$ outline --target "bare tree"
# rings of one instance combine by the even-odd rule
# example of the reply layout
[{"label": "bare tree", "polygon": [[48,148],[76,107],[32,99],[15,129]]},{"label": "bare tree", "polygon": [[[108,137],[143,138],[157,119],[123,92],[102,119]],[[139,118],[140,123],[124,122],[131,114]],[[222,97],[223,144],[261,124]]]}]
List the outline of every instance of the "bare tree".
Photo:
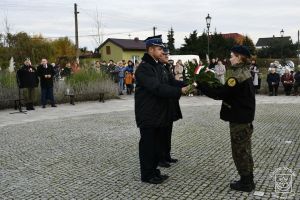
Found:
[{"label": "bare tree", "polygon": [[9,24],[7,15],[5,15],[3,21],[4,30],[3,41],[3,45],[9,47],[8,36],[10,33],[11,29],[11,25]]},{"label": "bare tree", "polygon": [[96,32],[97,30],[97,34],[94,39],[97,45],[100,46],[102,44],[103,40],[103,33],[102,18],[102,12],[100,15],[100,19],[99,17],[99,13],[97,8],[96,7],[95,19],[94,17]]}]

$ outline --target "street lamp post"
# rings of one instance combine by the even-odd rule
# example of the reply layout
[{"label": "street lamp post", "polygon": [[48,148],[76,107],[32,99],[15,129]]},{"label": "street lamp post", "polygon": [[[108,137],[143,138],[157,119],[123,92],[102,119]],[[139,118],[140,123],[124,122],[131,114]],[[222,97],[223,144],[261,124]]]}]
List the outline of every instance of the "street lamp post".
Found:
[{"label": "street lamp post", "polygon": [[208,42],[208,58],[209,56],[209,30],[211,22],[211,18],[209,14],[208,14],[206,18],[205,17],[206,21],[207,29],[208,36],[207,34],[208,38],[208,40],[207,38]]},{"label": "street lamp post", "polygon": [[298,56],[297,67],[299,64],[300,58],[300,54],[299,43],[300,45],[299,40],[300,34],[300,30],[298,30],[298,38],[297,51],[297,58]]},{"label": "street lamp post", "polygon": [[283,28],[280,32],[281,38],[281,58],[283,61],[283,41],[284,31]]}]

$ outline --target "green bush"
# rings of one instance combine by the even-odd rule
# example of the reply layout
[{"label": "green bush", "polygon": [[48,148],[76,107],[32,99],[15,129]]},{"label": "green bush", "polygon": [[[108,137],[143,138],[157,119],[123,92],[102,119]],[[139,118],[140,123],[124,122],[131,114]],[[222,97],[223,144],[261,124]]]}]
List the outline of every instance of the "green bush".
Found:
[{"label": "green bush", "polygon": [[96,72],[95,70],[91,69],[83,69],[78,72],[73,74],[69,77],[67,79],[67,83],[68,83],[72,86],[74,86],[80,84],[87,84],[91,82],[96,82],[100,80],[109,79],[108,75],[104,73],[100,72]]},{"label": "green bush", "polygon": [[15,88],[17,84],[16,81],[16,74],[15,72],[11,73],[10,73],[7,71],[0,71],[0,85],[1,87],[10,88]]},{"label": "green bush", "polygon": [[[58,103],[65,103],[69,102],[69,98],[66,96],[67,90],[75,94],[76,101],[90,101],[99,99],[99,93],[105,93],[105,99],[118,98],[118,88],[116,84],[110,79],[108,75],[101,73],[91,69],[83,69],[78,72],[73,74],[68,78],[64,80],[59,80],[54,82],[54,91],[55,101]],[[11,73],[0,71],[0,109],[6,108],[13,107],[14,103],[11,99],[18,99],[18,90],[16,82],[15,73]],[[37,106],[40,102],[40,88],[36,88],[36,96],[35,103]],[[23,92],[20,93],[23,94]]]}]

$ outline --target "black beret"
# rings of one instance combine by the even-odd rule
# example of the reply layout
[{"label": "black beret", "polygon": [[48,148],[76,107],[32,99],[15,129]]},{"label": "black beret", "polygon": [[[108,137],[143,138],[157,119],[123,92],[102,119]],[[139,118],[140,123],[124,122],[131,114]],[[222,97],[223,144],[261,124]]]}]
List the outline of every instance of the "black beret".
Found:
[{"label": "black beret", "polygon": [[231,48],[231,52],[236,53],[242,55],[243,55],[250,58],[251,56],[249,49],[245,46],[241,45],[237,45]]}]

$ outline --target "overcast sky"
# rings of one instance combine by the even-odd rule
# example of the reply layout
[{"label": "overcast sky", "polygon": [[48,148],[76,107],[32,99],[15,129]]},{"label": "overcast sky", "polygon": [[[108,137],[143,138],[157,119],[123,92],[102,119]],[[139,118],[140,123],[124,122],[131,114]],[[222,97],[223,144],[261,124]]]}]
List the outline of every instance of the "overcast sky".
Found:
[{"label": "overcast sky", "polygon": [[250,1],[232,0],[188,0],[190,1],[175,0],[63,0],[0,0],[0,11],[1,21],[0,32],[4,31],[3,20],[6,15],[12,32],[18,32],[23,31],[31,34],[41,34],[46,37],[55,37],[68,36],[74,41],[74,3],[78,3],[79,37],[79,43],[80,47],[86,46],[92,51],[97,45],[96,38],[92,36],[97,34],[96,23],[96,9],[98,11],[102,29],[103,40],[110,38],[132,38],[137,37],[144,39],[153,34],[153,26],[157,27],[156,34],[162,34],[165,41],[168,30],[173,27],[175,34],[175,46],[179,48],[184,41],[184,37],[189,35],[194,29],[201,33],[206,29],[206,23],[205,18],[209,12],[212,18],[211,25],[211,32],[231,33],[234,32],[250,36],[256,44],[258,37],[264,37],[279,36],[281,28],[285,31],[285,36],[291,36],[295,43],[297,39],[297,32],[300,28],[300,0],[254,0]]}]

